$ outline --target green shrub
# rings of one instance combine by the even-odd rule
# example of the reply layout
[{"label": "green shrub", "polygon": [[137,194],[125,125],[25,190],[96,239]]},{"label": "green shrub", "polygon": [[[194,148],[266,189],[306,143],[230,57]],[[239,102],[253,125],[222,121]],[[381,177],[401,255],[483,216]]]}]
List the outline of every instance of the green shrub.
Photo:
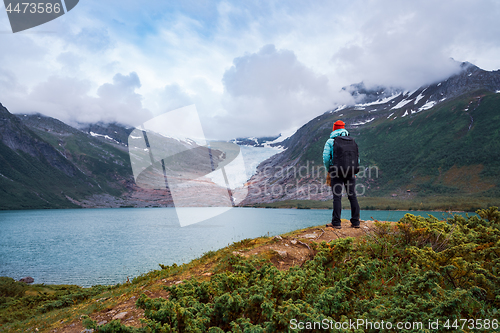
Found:
[{"label": "green shrub", "polygon": [[0,277],[0,299],[5,299],[11,297],[21,297],[24,293],[26,288],[26,284],[22,282],[15,281],[14,279],[7,277]]},{"label": "green shrub", "polygon": [[[500,256],[500,214],[494,206],[466,219],[458,215],[443,222],[433,217],[423,218],[408,214],[396,224],[376,224],[375,231],[355,243],[352,238],[338,239],[328,243],[323,242],[313,247],[316,253],[313,259],[283,272],[266,261],[229,255],[220,266],[225,268],[208,281],[199,282],[194,279],[166,288],[170,298],[150,298],[143,294],[135,305],[145,310],[145,327],[137,329],[126,327],[116,322],[97,327],[102,332],[289,332],[292,319],[303,322],[344,321],[350,319],[383,320],[393,322],[421,322],[425,325],[430,321],[466,318],[491,320],[500,318]],[[365,332],[375,332],[379,330],[367,328]]]},{"label": "green shrub", "polygon": [[[96,286],[89,288],[84,288],[73,285],[34,285],[28,286],[12,280],[8,278],[0,277],[1,284],[6,287],[11,295],[17,290],[16,296],[7,297],[2,305],[0,302],[0,324],[10,323],[24,320],[38,314],[46,313],[56,309],[72,306],[112,288],[105,286]],[[13,286],[13,288],[8,290],[9,286]],[[24,293],[29,290],[31,293]]]}]

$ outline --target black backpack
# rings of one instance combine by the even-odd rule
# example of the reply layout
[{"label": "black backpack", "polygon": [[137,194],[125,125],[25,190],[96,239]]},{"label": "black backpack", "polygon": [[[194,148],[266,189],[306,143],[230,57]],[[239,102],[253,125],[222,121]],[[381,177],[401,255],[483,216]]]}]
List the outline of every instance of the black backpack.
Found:
[{"label": "black backpack", "polygon": [[343,178],[352,177],[359,172],[359,159],[358,146],[353,138],[349,136],[338,136],[334,138],[334,144],[333,159],[334,163],[333,168],[334,168],[332,176],[341,177]]}]

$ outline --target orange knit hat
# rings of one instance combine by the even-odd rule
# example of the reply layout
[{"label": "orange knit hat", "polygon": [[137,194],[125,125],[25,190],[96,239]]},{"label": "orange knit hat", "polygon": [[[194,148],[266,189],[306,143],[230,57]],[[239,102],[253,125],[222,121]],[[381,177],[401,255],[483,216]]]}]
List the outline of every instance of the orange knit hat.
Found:
[{"label": "orange knit hat", "polygon": [[342,129],[345,128],[345,123],[343,121],[339,120],[334,123],[333,128],[334,131],[338,129]]}]

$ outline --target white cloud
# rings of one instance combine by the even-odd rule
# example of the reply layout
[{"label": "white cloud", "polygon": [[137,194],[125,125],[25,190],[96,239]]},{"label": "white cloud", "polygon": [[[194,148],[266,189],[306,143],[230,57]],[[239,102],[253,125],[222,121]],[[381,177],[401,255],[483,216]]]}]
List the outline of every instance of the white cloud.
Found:
[{"label": "white cloud", "polygon": [[[142,121],[146,114],[157,114],[195,102],[206,133],[212,138],[251,135],[272,135],[300,125],[346,99],[339,91],[342,86],[364,81],[368,84],[402,85],[408,88],[445,77],[456,70],[456,65],[449,61],[450,56],[460,61],[469,61],[488,70],[500,69],[500,2],[491,0],[419,1],[376,0],[367,2],[363,0],[262,2],[213,1],[151,2],[82,0],[70,13],[26,33],[0,34],[0,40],[3,50],[0,54],[0,101],[13,112],[37,111],[56,116],[65,121],[109,121],[132,122]],[[3,11],[0,15],[0,29],[9,30],[7,15]],[[137,73],[120,76],[115,73]]]},{"label": "white cloud", "polygon": [[84,60],[85,59],[80,56],[74,53],[74,52],[67,51],[59,54],[56,59],[61,65],[63,65],[62,71],[66,73],[70,72],[72,73],[77,72],[80,70],[80,66],[83,62]]},{"label": "white cloud", "polygon": [[107,29],[101,28],[83,28],[74,36],[72,36],[71,41],[76,44],[80,47],[83,47],[88,50],[94,52],[98,52],[106,50],[112,46],[112,42],[109,35]]},{"label": "white cloud", "polygon": [[128,75],[116,74],[113,78],[113,83],[106,83],[97,88],[97,97],[90,95],[91,83],[87,80],[81,80],[68,77],[52,76],[46,81],[36,85],[26,96],[18,95],[8,99],[6,106],[10,108],[10,103],[14,104],[18,113],[29,113],[38,112],[61,120],[69,124],[100,122],[111,122],[118,121],[124,124],[137,126],[142,122],[151,118],[152,114],[142,106],[142,96],[134,91],[141,86],[136,72]]},{"label": "white cloud", "polygon": [[[339,68],[338,73],[345,77],[349,77],[358,81],[364,80],[367,85],[376,85],[399,86],[406,88],[413,88],[428,83],[435,82],[448,77],[459,70],[458,62],[451,61],[451,56],[460,61],[466,61],[478,56],[477,52],[483,48],[491,49],[492,43],[497,45],[497,58],[498,54],[498,44],[495,40],[494,34],[498,36],[500,29],[498,22],[499,6],[491,1],[476,1],[462,0],[451,2],[438,2],[429,0],[406,2],[391,0],[368,2],[363,13],[358,35],[336,52],[331,60]],[[484,63],[490,63],[492,59],[484,59],[475,63],[480,66]],[[500,63],[495,61],[497,69]]]},{"label": "white cloud", "polygon": [[[26,93],[27,88],[19,83],[16,76],[12,71],[5,69],[0,69],[0,88],[1,96],[5,97],[20,94]],[[0,99],[0,103],[2,102]]]},{"label": "white cloud", "polygon": [[161,91],[158,98],[159,104],[158,109],[164,111],[168,111],[177,109],[188,105],[193,104],[192,97],[186,92],[177,84],[173,83],[175,84],[170,84],[165,86]]},{"label": "white cloud", "polygon": [[334,107],[336,101],[350,99],[350,96],[342,96],[330,88],[328,77],[316,73],[299,61],[293,52],[288,50],[277,50],[274,45],[266,45],[257,52],[234,59],[234,65],[225,72],[223,79],[225,90],[223,104],[229,114],[219,120],[234,130],[233,136],[242,135],[255,135],[260,136],[278,134],[276,132],[300,125],[309,120],[313,117]]}]

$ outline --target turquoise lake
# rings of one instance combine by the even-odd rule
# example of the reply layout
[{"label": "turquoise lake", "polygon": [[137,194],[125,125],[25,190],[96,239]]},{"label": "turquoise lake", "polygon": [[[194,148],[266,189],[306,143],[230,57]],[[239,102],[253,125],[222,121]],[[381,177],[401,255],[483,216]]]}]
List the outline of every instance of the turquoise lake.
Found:
[{"label": "turquoise lake", "polygon": [[[152,270],[159,269],[158,263],[167,265],[186,263],[211,250],[216,250],[243,239],[268,235],[272,236],[311,226],[323,225],[331,221],[332,210],[265,209],[253,208],[234,208],[223,214],[200,223],[180,228],[174,208],[131,208],[127,209],[91,209],[0,211],[0,276],[7,276],[17,279],[27,276],[34,277],[35,283],[56,284],[74,284],[87,287],[98,284],[108,285],[122,282]],[[407,212],[401,211],[361,211],[361,220],[372,220],[397,221]],[[408,212],[417,215],[427,216],[428,213],[438,218],[450,217],[449,213],[431,212]],[[350,210],[342,212],[342,218],[350,218]]]}]

